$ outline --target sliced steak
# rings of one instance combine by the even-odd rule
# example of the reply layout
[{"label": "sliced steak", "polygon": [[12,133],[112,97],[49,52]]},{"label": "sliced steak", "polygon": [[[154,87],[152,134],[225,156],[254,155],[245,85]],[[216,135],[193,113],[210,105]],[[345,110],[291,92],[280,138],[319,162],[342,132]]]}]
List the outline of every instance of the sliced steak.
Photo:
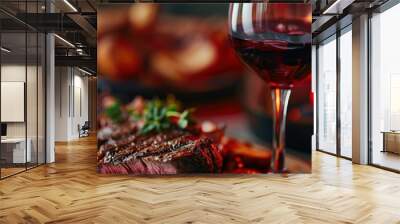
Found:
[{"label": "sliced steak", "polygon": [[223,159],[219,150],[213,143],[211,139],[197,135],[187,131],[177,130],[172,130],[166,132],[141,136],[132,135],[126,138],[117,141],[111,144],[105,144],[100,147],[98,155],[99,164],[97,170],[101,173],[127,174],[171,174],[194,173],[212,173],[221,172]]}]

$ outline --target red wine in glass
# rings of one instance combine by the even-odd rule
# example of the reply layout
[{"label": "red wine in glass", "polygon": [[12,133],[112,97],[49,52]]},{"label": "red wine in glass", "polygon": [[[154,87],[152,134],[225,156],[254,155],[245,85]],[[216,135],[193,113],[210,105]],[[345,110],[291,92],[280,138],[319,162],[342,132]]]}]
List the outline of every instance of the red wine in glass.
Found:
[{"label": "red wine in glass", "polygon": [[285,129],[286,111],[291,88],[311,74],[311,4],[285,3],[231,3],[230,8],[229,25],[232,44],[241,59],[261,77],[270,87],[273,100],[273,156],[271,169],[275,172],[285,172],[285,142],[284,138],[285,134]]},{"label": "red wine in glass", "polygon": [[310,74],[310,70],[311,56],[309,52],[311,51],[311,44],[292,44],[283,41],[267,40],[249,40],[232,37],[233,46],[234,46],[237,52],[245,63],[249,65],[259,76],[269,84],[271,88],[277,88],[290,89],[297,83],[301,81]]}]

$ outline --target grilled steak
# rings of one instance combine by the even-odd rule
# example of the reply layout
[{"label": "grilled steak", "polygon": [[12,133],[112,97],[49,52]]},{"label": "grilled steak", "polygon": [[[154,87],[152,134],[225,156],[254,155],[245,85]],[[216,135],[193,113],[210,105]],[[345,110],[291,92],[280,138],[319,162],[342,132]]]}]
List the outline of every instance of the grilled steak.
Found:
[{"label": "grilled steak", "polygon": [[98,171],[102,173],[127,174],[171,174],[194,173],[212,173],[221,172],[222,164],[222,156],[212,139],[184,130],[170,130],[164,132],[145,135],[130,135],[126,137],[110,141],[100,146],[98,153]]}]

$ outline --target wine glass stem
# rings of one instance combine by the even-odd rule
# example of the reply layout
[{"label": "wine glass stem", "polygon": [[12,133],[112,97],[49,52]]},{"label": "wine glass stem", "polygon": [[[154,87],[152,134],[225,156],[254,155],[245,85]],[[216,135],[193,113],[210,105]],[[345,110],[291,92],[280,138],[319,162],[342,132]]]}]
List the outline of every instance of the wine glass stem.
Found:
[{"label": "wine glass stem", "polygon": [[275,88],[271,91],[273,106],[273,139],[272,162],[271,167],[273,172],[285,172],[285,131],[286,115],[287,107],[291,91],[290,89],[283,89]]}]

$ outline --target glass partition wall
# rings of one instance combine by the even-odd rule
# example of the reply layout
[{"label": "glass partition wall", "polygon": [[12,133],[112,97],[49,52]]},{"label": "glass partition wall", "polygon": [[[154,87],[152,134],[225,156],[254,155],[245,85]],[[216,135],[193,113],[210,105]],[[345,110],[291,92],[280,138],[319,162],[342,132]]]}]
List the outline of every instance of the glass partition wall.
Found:
[{"label": "glass partition wall", "polygon": [[336,65],[336,36],[333,36],[325,41],[319,44],[317,52],[318,56],[318,105],[318,126],[319,124],[318,133],[318,149],[334,154],[336,154],[337,145],[336,128],[336,82],[337,78]]},{"label": "glass partition wall", "polygon": [[[0,151],[0,178],[2,179],[15,174],[45,163],[45,50],[45,35],[26,24],[17,20],[10,15],[0,11],[0,43],[1,51],[0,64],[1,68],[0,79],[1,84],[0,87],[1,92],[0,103],[1,138]],[[35,12],[38,8],[37,1],[31,2],[27,5],[25,1],[18,2],[18,7],[26,12]]]},{"label": "glass partition wall", "polygon": [[318,125],[317,132],[317,150],[349,159],[352,157],[352,148],[351,144],[352,140],[352,77],[352,39],[351,24],[332,36],[321,42],[317,45],[316,56],[317,67],[316,71],[317,81],[317,115],[318,117],[316,125]]},{"label": "glass partition wall", "polygon": [[370,162],[374,165],[397,171],[400,171],[400,102],[399,98],[400,94],[400,66],[399,59],[400,45],[399,41],[400,31],[397,27],[400,20],[400,3],[382,12],[378,12],[371,17],[371,52],[371,63],[370,86],[371,90],[370,99],[370,140],[372,144],[370,146]]},{"label": "glass partition wall", "polygon": [[5,177],[25,170],[31,159],[30,143],[27,144],[25,109],[27,68],[26,63],[27,56],[26,47],[26,32],[2,32],[1,37],[2,54],[1,59],[1,104],[0,108],[1,112],[1,118],[2,134],[0,147],[1,151],[1,177]]},{"label": "glass partition wall", "polygon": [[340,41],[339,58],[340,77],[339,98],[340,104],[339,109],[340,113],[339,117],[340,127],[340,152],[341,156],[348,158],[352,158],[352,37],[351,26],[349,26],[341,31]]},{"label": "glass partition wall", "polygon": [[[368,36],[369,44],[368,49],[369,53],[368,64],[368,101],[368,114],[369,118],[368,131],[369,164],[400,173],[400,99],[400,65],[398,57],[400,49],[398,22],[400,18],[400,3],[396,0],[390,0],[369,12]],[[350,159],[352,155],[352,66],[352,30],[351,25],[339,31],[334,36],[317,44],[316,58],[318,62],[316,71],[317,97],[317,150],[326,152]],[[333,87],[325,82],[334,83]]]}]

